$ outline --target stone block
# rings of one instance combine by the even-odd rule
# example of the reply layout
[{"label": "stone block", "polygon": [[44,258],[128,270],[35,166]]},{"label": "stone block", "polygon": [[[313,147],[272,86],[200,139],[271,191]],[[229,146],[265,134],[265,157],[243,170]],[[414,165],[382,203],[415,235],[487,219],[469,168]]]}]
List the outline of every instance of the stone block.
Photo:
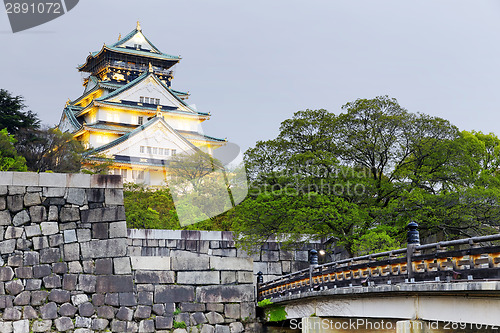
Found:
[{"label": "stone block", "polygon": [[28,279],[27,281],[26,279],[26,284],[25,289],[31,291],[38,290],[41,288],[42,280],[38,279]]},{"label": "stone block", "polygon": [[123,189],[113,188],[108,188],[106,189],[105,190],[105,204],[108,205],[123,205],[124,200],[123,193]]},{"label": "stone block", "polygon": [[63,249],[64,247],[64,260],[67,261],[75,261],[80,259],[79,243],[73,243],[71,244],[64,244]]},{"label": "stone block", "polygon": [[308,261],[309,259],[308,255],[308,251],[295,251],[295,256],[294,260],[297,261]]},{"label": "stone block", "polygon": [[236,283],[236,272],[234,271],[224,271],[220,272],[220,283],[223,284],[231,284]]},{"label": "stone block", "polygon": [[15,276],[20,279],[31,279],[33,276],[33,268],[31,267],[17,267],[19,268],[15,268]]},{"label": "stone block", "polygon": [[58,332],[62,332],[67,331],[74,329],[74,325],[72,320],[68,317],[61,317],[54,320],[54,324]]},{"label": "stone block", "polygon": [[86,317],[90,317],[95,313],[95,309],[93,305],[89,302],[87,302],[80,304],[78,307],[78,311],[80,315],[81,316]]},{"label": "stone block", "polygon": [[42,192],[42,196],[48,198],[61,198],[65,196],[66,188],[62,186],[58,187],[43,187]]},{"label": "stone block", "polygon": [[80,304],[88,303],[89,299],[87,295],[85,294],[77,294],[72,296],[71,295],[71,300],[73,305],[78,306],[82,305]]},{"label": "stone block", "polygon": [[174,272],[170,271],[136,271],[135,280],[136,283],[145,283],[162,284],[175,283],[175,276]]},{"label": "stone block", "polygon": [[153,305],[153,292],[143,291],[141,291],[137,293],[138,299],[138,304],[145,305]]},{"label": "stone block", "polygon": [[[1,197],[0,195],[0,211],[2,211],[6,209],[7,207],[6,199],[5,197]],[[0,187],[1,189],[1,185]]]},{"label": "stone block", "polygon": [[201,312],[205,311],[205,304],[201,303],[185,302],[184,302],[180,304],[180,308],[182,312]]},{"label": "stone block", "polygon": [[71,291],[76,290],[77,285],[78,275],[74,274],[64,274],[63,278],[62,287],[63,289]]},{"label": "stone block", "polygon": [[256,274],[260,271],[261,272],[265,275],[267,275],[267,263],[265,262],[254,262],[254,265],[253,270],[254,274]]},{"label": "stone block", "polygon": [[124,257],[127,253],[127,243],[126,239],[120,238],[115,239],[93,240],[85,243],[81,243],[81,254],[84,259],[89,258],[99,258],[120,257]]},{"label": "stone block", "polygon": [[190,315],[190,319],[192,327],[193,326],[195,326],[203,324],[208,323],[208,321],[203,312],[195,312]]},{"label": "stone block", "polygon": [[279,261],[279,251],[262,250],[261,257],[263,262],[275,262]]},{"label": "stone block", "polygon": [[34,278],[41,278],[47,276],[49,276],[52,272],[51,266],[46,264],[44,265],[37,265],[33,267],[33,274]]},{"label": "stone block", "polygon": [[225,318],[239,319],[240,317],[240,304],[225,304],[224,314]]},{"label": "stone block", "polygon": [[145,319],[151,316],[151,307],[149,306],[142,305],[138,305],[134,313],[134,318],[139,319]]},{"label": "stone block", "polygon": [[32,244],[33,244],[31,240],[23,239],[17,239],[16,242],[16,246],[17,250],[22,250],[26,251],[32,249]]},{"label": "stone block", "polygon": [[104,203],[105,199],[105,194],[104,189],[100,188],[89,188],[91,189],[86,189],[87,197],[89,203]]},{"label": "stone block", "polygon": [[39,186],[47,186],[57,188],[65,188],[67,184],[67,179],[66,174],[56,173],[40,173],[39,176]]},{"label": "stone block", "polygon": [[256,278],[254,280],[254,277],[253,272],[242,272],[238,271],[237,274],[237,279],[238,283],[253,283]]},{"label": "stone block", "polygon": [[48,238],[44,236],[40,236],[42,237],[33,237],[32,242],[33,240],[33,246],[34,250],[38,250],[46,248],[50,247],[49,246]]},{"label": "stone block", "polygon": [[[83,317],[77,316],[75,320],[75,327],[81,328],[74,331],[77,333],[93,333],[90,331],[84,330],[84,329],[92,327],[91,326],[92,319],[90,318]],[[121,331],[124,332],[126,331]]]},{"label": "stone block", "polygon": [[59,211],[57,206],[50,206],[49,208],[48,217],[47,221],[58,221]]},{"label": "stone block", "polygon": [[139,322],[139,326],[138,331],[140,333],[150,333],[155,332],[155,325],[153,320],[143,320]]},{"label": "stone block", "polygon": [[14,272],[12,268],[8,266],[3,266],[5,267],[0,267],[0,281],[7,281],[12,280],[14,276]]},{"label": "stone block", "polygon": [[173,317],[156,316],[155,321],[155,326],[157,330],[167,330],[172,328],[173,322]]},{"label": "stone block", "polygon": [[24,200],[24,196],[22,195],[11,195],[7,196],[7,207],[11,213],[16,213],[22,210],[23,208]]},{"label": "stone block", "polygon": [[131,269],[131,265],[129,257],[121,257],[119,258],[113,258],[113,262],[114,274],[119,275],[127,274],[131,274],[132,270]]},{"label": "stone block", "polygon": [[268,262],[267,265],[268,265],[267,274],[277,275],[281,275],[282,274],[281,263],[279,262]]},{"label": "stone block", "polygon": [[61,232],[64,231],[70,230],[74,230],[78,227],[77,226],[76,222],[68,222],[66,223],[60,223],[59,225],[59,229]]},{"label": "stone block", "polygon": [[206,318],[208,321],[210,325],[212,325],[225,322],[224,321],[224,317],[218,313],[213,311],[206,314]]},{"label": "stone block", "polygon": [[29,305],[31,296],[31,292],[29,291],[23,291],[20,293],[15,297],[13,302],[15,306],[24,306]]},{"label": "stone block", "polygon": [[155,285],[154,303],[162,303],[185,302],[191,302],[195,300],[194,287],[190,286],[170,285]]},{"label": "stone block", "polygon": [[47,291],[42,290],[38,290],[36,291],[32,291],[31,296],[31,305],[34,306],[38,306],[44,304],[45,304],[49,294]]},{"label": "stone block", "polygon": [[41,223],[40,224],[41,230],[43,235],[47,236],[48,235],[53,235],[58,233],[59,231],[58,223],[56,222],[43,222]]},{"label": "stone block", "polygon": [[115,222],[109,223],[109,238],[126,238],[127,236],[127,228],[126,221],[118,221],[120,222]]},{"label": "stone block", "polygon": [[40,250],[40,262],[43,263],[53,263],[57,262],[62,258],[61,255],[59,248],[46,248]]},{"label": "stone block", "polygon": [[[60,222],[64,223],[67,222],[80,221],[80,209],[76,207],[62,207],[59,213],[59,218]],[[85,211],[82,211],[82,215],[83,213]]]},{"label": "stone block", "polygon": [[52,271],[57,274],[63,274],[67,273],[68,269],[68,266],[66,262],[58,262],[52,264]]},{"label": "stone block", "polygon": [[31,193],[29,192],[24,195],[24,206],[28,207],[33,206],[40,205],[41,203],[40,193],[38,192],[33,192]]},{"label": "stone block", "polygon": [[96,331],[102,331],[106,329],[109,323],[110,322],[106,319],[100,318],[96,318],[92,320],[91,328]]},{"label": "stone block", "polygon": [[77,289],[88,293],[92,293],[96,292],[96,289],[97,277],[93,275],[89,274],[80,274],[78,278],[78,282]]},{"label": "stone block", "polygon": [[50,302],[40,307],[40,312],[42,320],[43,319],[54,319],[58,318],[57,307],[56,303],[52,302]]},{"label": "stone block", "polygon": [[237,250],[233,248],[222,248],[220,249],[216,249],[212,250],[212,255],[216,256],[229,257],[236,257],[237,253]]},{"label": "stone block", "polygon": [[107,293],[112,292],[120,292],[118,293],[127,292],[133,292],[133,283],[132,276],[122,276],[104,275],[102,276],[97,276],[96,289],[97,292]]},{"label": "stone block", "polygon": [[[4,185],[12,185],[13,183],[13,173],[15,172],[9,171],[11,172],[5,171],[3,172],[2,173],[0,179],[0,185],[2,185],[0,188],[1,189],[1,187],[5,187],[6,190],[7,186]],[[4,190],[3,190],[0,190],[0,195],[4,195],[8,192],[4,192]]]},{"label": "stone block", "polygon": [[15,296],[22,292],[25,289],[21,280],[12,280],[14,281],[9,281],[5,283],[5,290],[7,294]]},{"label": "stone block", "polygon": [[134,270],[170,270],[170,257],[150,257],[132,256],[130,258],[133,271]]},{"label": "stone block", "polygon": [[14,239],[21,238],[22,234],[24,230],[22,227],[18,227],[8,226],[5,232],[4,237],[6,239]]},{"label": "stone block", "polygon": [[188,327],[190,324],[190,317],[189,313],[180,313],[176,315],[175,314],[174,321],[177,322],[184,322]]},{"label": "stone block", "polygon": [[129,308],[125,307],[120,307],[116,315],[116,318],[120,320],[126,321],[130,321],[133,319],[133,315],[134,311]]},{"label": "stone block", "polygon": [[81,211],[81,219],[82,223],[110,222],[122,221],[126,221],[124,206],[116,206],[118,207],[100,208],[90,209]]},{"label": "stone block", "polygon": [[30,238],[36,236],[40,236],[41,234],[41,230],[39,225],[29,225],[24,228],[26,233],[26,237]]},{"label": "stone block", "polygon": [[3,316],[3,320],[11,320],[9,321],[17,320],[21,319],[22,314],[20,313],[22,312],[17,309],[13,308],[6,308],[4,311]]},{"label": "stone block", "polygon": [[90,174],[75,173],[73,174],[67,174],[66,177],[67,181],[66,186],[69,188],[90,188]]},{"label": "stone block", "polygon": [[70,292],[66,290],[56,289],[54,289],[50,291],[49,296],[49,301],[52,301],[56,303],[61,304],[66,303],[70,301]]},{"label": "stone block", "polygon": [[31,222],[36,223],[42,222],[43,221],[47,221],[47,212],[45,207],[41,206],[33,206],[29,208],[29,214],[31,218]]},{"label": "stone block", "polygon": [[119,294],[117,293],[109,293],[105,294],[105,296],[102,294],[95,294],[92,300],[94,305],[97,305],[97,301],[96,297],[99,296],[103,296],[104,298],[104,302],[98,302],[100,303],[113,306],[119,306]]},{"label": "stone block", "polygon": [[200,271],[202,272],[194,271],[178,271],[177,274],[177,283],[180,284],[201,285],[220,284],[220,278],[219,271]]},{"label": "stone block", "polygon": [[38,320],[33,322],[32,329],[33,332],[49,332],[52,326],[52,320]]},{"label": "stone block", "polygon": [[64,243],[72,243],[77,241],[77,239],[76,230],[74,229],[70,230],[64,230],[63,234],[64,236]]},{"label": "stone block", "polygon": [[195,271],[206,270],[210,269],[210,257],[205,255],[201,255],[197,256],[195,255],[183,257],[178,257],[172,254],[171,260],[171,264],[172,270],[190,271]]},{"label": "stone block", "polygon": [[17,186],[14,182],[14,185],[10,186],[8,186],[8,194],[10,195],[14,195],[25,194],[26,192],[26,187],[24,186]]},{"label": "stone block", "polygon": [[12,255],[8,257],[8,260],[7,265],[13,267],[17,267],[22,266],[23,262],[23,255],[21,254],[15,254],[17,255]]},{"label": "stone block", "polygon": [[115,311],[113,307],[109,306],[99,306],[97,309],[97,316],[103,318],[109,319],[113,319],[115,314]]},{"label": "stone block", "polygon": [[13,327],[13,332],[16,333],[30,333],[30,327],[29,320],[25,319],[23,320],[19,320],[12,323]]},{"label": "stone block", "polygon": [[108,239],[109,237],[108,233],[109,229],[109,223],[95,223],[93,224],[92,225],[92,238],[95,239]]},{"label": "stone block", "polygon": [[230,330],[229,326],[221,325],[215,325],[215,333],[230,333]]},{"label": "stone block", "polygon": [[251,258],[227,257],[222,258],[218,257],[210,257],[210,269],[221,270],[234,270],[236,267],[240,271],[252,271],[254,267],[253,266],[253,262]]},{"label": "stone block", "polygon": [[95,262],[95,274],[100,275],[109,275],[113,274],[113,266],[112,259],[110,258],[107,258],[103,259],[97,259]]},{"label": "stone block", "polygon": [[89,229],[77,229],[77,236],[78,242],[87,242],[91,240],[91,230]]},{"label": "stone block", "polygon": [[244,284],[242,285],[232,285],[210,286],[204,286],[196,288],[196,301],[203,303],[220,303],[243,302],[253,301],[254,297],[254,292],[252,284]]},{"label": "stone block", "polygon": [[[57,247],[65,242],[63,240],[63,235],[58,233],[59,234],[54,234],[49,236],[49,246],[52,247]],[[52,223],[51,221],[50,223]]]},{"label": "stone block", "polygon": [[89,185],[93,188],[123,188],[122,177],[119,175],[104,175],[94,174],[96,175],[91,175],[91,185]]},{"label": "stone block", "polygon": [[137,300],[136,302],[135,294],[132,292],[126,292],[122,293],[119,293],[119,300],[120,306],[133,306],[137,305]]},{"label": "stone block", "polygon": [[9,254],[13,252],[14,252],[16,245],[16,241],[15,239],[11,239],[9,240],[1,241],[0,244],[0,254]]},{"label": "stone block", "polygon": [[244,331],[244,327],[242,323],[240,322],[234,322],[229,324],[230,332],[231,333],[240,333]]},{"label": "stone block", "polygon": [[[25,224],[31,221],[30,217],[27,211],[26,210],[22,210],[16,214],[12,220],[12,224],[15,226],[20,226]],[[32,207],[29,209],[34,208],[36,207]],[[44,209],[43,207],[40,208]]]},{"label": "stone block", "polygon": [[58,312],[61,316],[65,316],[72,317],[76,314],[77,311],[77,307],[69,303],[63,303],[59,308]]},{"label": "stone block", "polygon": [[52,274],[43,278],[42,279],[43,283],[45,288],[49,289],[56,288],[60,288],[62,285],[60,276],[55,274]]},{"label": "stone block", "polygon": [[11,216],[9,212],[10,211],[0,211],[0,225],[6,226],[7,225],[11,225],[12,221]]},{"label": "stone block", "polygon": [[87,204],[87,199],[86,190],[81,188],[68,188],[67,193],[66,202],[69,204],[73,204],[78,206],[82,206]]}]

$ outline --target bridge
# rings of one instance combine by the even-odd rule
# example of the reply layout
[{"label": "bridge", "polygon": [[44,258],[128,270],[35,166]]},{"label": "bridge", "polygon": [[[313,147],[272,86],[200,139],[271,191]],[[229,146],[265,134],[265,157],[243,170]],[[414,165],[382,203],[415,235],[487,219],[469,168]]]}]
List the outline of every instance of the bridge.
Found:
[{"label": "bridge", "polygon": [[318,265],[316,249],[310,252],[310,267],[264,283],[262,278],[258,276],[257,297],[265,312],[267,321],[283,321],[292,329],[299,329],[304,332],[500,332],[500,246],[493,246],[492,242],[500,240],[500,234],[421,245],[416,223],[409,223],[408,244],[406,248],[347,259]]}]

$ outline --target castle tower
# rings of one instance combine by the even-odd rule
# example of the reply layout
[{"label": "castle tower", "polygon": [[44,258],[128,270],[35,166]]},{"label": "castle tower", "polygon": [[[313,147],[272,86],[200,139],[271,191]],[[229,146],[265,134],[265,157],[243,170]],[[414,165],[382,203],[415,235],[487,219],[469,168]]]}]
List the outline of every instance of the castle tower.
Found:
[{"label": "castle tower", "polygon": [[136,28],[127,35],[111,45],[104,44],[100,51],[90,53],[84,64],[78,66],[78,70],[85,73],[83,95],[72,101],[68,101],[64,109],[59,125],[59,130],[70,132],[88,148],[88,161],[100,161],[104,156],[114,161],[110,172],[123,175],[124,182],[135,182],[150,185],[162,185],[166,179],[169,159],[176,154],[194,152],[200,149],[210,152],[219,147],[225,145],[226,140],[204,135],[200,124],[210,118],[210,114],[197,111],[186,103],[189,94],[172,88],[173,68],[182,58],[162,52],[148,40],[138,22]]}]

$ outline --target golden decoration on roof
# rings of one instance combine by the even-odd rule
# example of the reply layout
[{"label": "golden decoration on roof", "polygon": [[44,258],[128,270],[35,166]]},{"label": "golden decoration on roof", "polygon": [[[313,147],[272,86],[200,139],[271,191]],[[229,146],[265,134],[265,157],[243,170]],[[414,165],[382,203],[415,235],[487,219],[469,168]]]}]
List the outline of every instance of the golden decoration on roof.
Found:
[{"label": "golden decoration on roof", "polygon": [[140,23],[138,20],[137,23],[136,30],[141,31],[142,30],[140,24]]}]

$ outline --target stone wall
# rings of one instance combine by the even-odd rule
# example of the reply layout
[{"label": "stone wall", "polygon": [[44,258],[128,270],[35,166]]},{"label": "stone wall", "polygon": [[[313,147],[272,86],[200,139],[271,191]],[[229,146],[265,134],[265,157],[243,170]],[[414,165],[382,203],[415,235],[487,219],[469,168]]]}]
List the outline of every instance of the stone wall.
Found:
[{"label": "stone wall", "polygon": [[[233,232],[221,231],[170,230],[128,229],[128,252],[130,256],[139,256],[152,257],[156,256],[171,257],[182,256],[190,254],[197,254],[217,258],[236,258],[251,259],[253,263],[254,283],[256,282],[256,275],[260,270],[264,275],[264,281],[275,279],[281,275],[286,274],[309,267],[308,257],[310,249],[319,249],[322,245],[320,241],[311,241],[306,245],[300,245],[293,249],[283,250],[278,242],[272,241],[265,243],[263,247],[254,254],[249,254],[245,251],[236,247]],[[238,266],[234,266],[236,271]]]},{"label": "stone wall", "polygon": [[[89,333],[110,331],[115,332],[237,333],[259,329],[255,322],[255,273],[262,271],[267,279],[307,267],[307,248],[291,251],[280,250],[278,243],[270,242],[256,255],[249,255],[235,247],[232,234],[227,232],[178,231],[158,230],[127,230],[123,198],[123,190],[120,176],[69,174],[0,172],[0,333],[61,332]],[[318,242],[308,247],[320,247]]]}]

